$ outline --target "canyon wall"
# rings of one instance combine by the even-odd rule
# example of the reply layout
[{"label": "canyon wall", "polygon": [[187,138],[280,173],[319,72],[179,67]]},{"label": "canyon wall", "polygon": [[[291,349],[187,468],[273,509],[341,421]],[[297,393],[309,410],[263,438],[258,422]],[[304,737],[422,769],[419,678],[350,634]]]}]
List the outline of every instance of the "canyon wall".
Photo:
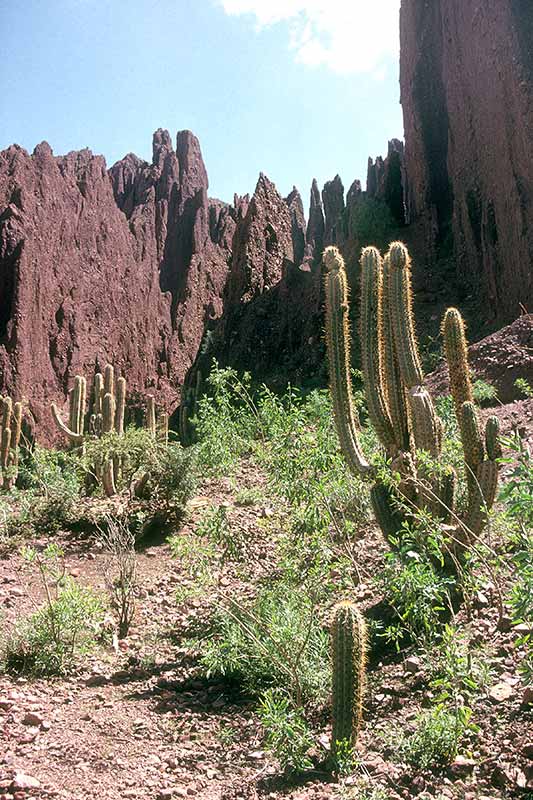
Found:
[{"label": "canyon wall", "polygon": [[0,153],[0,390],[26,400],[31,423],[46,441],[54,434],[48,404],[53,400],[63,403],[74,374],[90,375],[109,359],[128,379],[131,390],[153,393],[170,408],[178,402],[180,384],[196,355],[206,319],[221,312],[221,293],[226,279],[228,255],[234,224],[226,205],[207,199],[207,176],[196,137],[187,131],[179,134],[175,153],[167,132],[158,131],[154,136],[152,165],[130,154],[108,172],[103,158],[85,150],[55,158],[47,143],[37,146],[32,155],[15,145]]},{"label": "canyon wall", "polygon": [[402,0],[400,20],[401,46],[401,98],[405,125],[406,213],[412,236],[423,244],[425,277],[428,284],[439,280],[439,270],[446,269],[446,262],[453,262],[459,299],[470,293],[482,300],[485,315],[499,321],[515,319],[524,308],[533,311],[533,4],[528,0]]},{"label": "canyon wall", "polygon": [[[311,188],[309,220],[306,226],[303,201],[296,188],[284,199],[267,177],[261,174],[252,197],[236,197],[232,205],[208,197],[208,179],[198,140],[190,131],[178,132],[175,149],[168,132],[160,129],[153,136],[153,161],[147,162],[130,153],[108,170],[103,158],[85,150],[56,157],[47,143],[39,144],[31,155],[15,144],[0,154],[0,391],[25,401],[26,419],[42,442],[58,438],[50,414],[51,400],[64,405],[75,374],[89,376],[109,360],[128,379],[129,389],[139,402],[149,391],[171,413],[177,408],[185,381],[195,362],[217,357],[223,363],[251,370],[259,377],[298,380],[321,369],[318,380],[323,379],[321,255],[324,245],[335,242],[346,249],[349,238],[349,223],[363,196],[357,180],[346,196],[339,175],[327,183],[321,193],[315,180]],[[388,159],[379,163],[376,197],[390,188]]]}]

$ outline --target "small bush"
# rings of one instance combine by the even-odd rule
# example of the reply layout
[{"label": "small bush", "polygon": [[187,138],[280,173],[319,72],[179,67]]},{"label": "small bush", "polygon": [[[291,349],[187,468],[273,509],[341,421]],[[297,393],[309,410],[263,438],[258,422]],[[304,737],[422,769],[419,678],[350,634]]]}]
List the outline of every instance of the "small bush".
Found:
[{"label": "small bush", "polygon": [[265,745],[278,760],[283,770],[289,773],[294,772],[300,772],[310,769],[313,765],[308,753],[313,744],[313,736],[301,710],[294,707],[286,693],[280,689],[269,689],[263,693],[258,711],[259,717],[265,731]]},{"label": "small bush", "polygon": [[38,566],[47,599],[42,607],[16,625],[14,630],[4,638],[1,648],[1,660],[6,671],[17,674],[25,673],[38,676],[53,675],[63,675],[73,670],[79,659],[92,650],[96,643],[99,622],[103,617],[104,609],[100,600],[91,589],[81,587],[71,578],[66,576],[61,551],[56,545],[50,545],[40,554],[30,548],[23,549],[23,555],[28,562]]},{"label": "small bush", "polygon": [[409,551],[405,554],[389,553],[384,571],[377,579],[386,600],[397,613],[398,623],[389,627],[384,634],[390,641],[395,641],[398,648],[405,635],[424,643],[432,642],[438,636],[442,626],[442,613],[451,607],[449,593],[454,584],[454,579],[439,574],[431,562],[414,551]]},{"label": "small bush", "polygon": [[482,406],[489,406],[493,404],[498,400],[496,387],[488,382],[479,379],[474,382],[472,388],[475,402]]},{"label": "small bush", "polygon": [[137,559],[135,549],[136,532],[130,528],[127,521],[107,516],[105,528],[100,529],[100,537],[107,555],[104,571],[106,585],[111,599],[111,605],[117,616],[119,638],[124,638],[128,633],[135,614],[136,606],[137,576]]},{"label": "small bush", "polygon": [[396,742],[395,753],[397,759],[413,765],[419,770],[423,770],[435,767],[444,766],[452,762],[457,755],[460,741],[468,725],[469,710],[465,709],[466,715],[454,714],[438,706],[420,714],[416,721],[416,731],[410,735],[406,735],[402,730],[395,731],[394,736]]},{"label": "small bush", "polygon": [[293,704],[298,707],[322,702],[327,694],[329,679],[329,657],[328,636],[319,621],[316,608],[310,597],[303,592],[282,584],[261,591],[254,601],[245,605],[230,600],[217,614],[209,640],[204,642],[202,662],[208,673],[231,677],[243,683],[247,690],[255,694],[272,687],[284,688]]}]

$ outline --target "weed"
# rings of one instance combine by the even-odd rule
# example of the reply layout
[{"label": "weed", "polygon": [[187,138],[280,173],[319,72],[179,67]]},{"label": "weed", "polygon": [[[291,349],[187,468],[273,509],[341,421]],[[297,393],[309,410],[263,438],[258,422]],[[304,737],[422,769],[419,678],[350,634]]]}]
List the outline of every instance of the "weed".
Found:
[{"label": "weed", "polygon": [[254,601],[240,604],[228,597],[213,621],[213,629],[208,640],[203,643],[202,661],[208,675],[218,674],[236,679],[242,682],[248,691],[257,694],[269,687],[284,687],[292,703],[298,707],[320,704],[327,694],[329,682],[329,658],[328,637],[318,618],[314,601],[302,591],[296,592],[284,584],[262,589]]},{"label": "weed", "polygon": [[533,398],[533,388],[527,380],[523,378],[519,378],[515,380],[514,385],[518,392],[527,398]]},{"label": "weed", "polygon": [[432,709],[422,712],[416,719],[416,729],[411,735],[407,735],[400,729],[396,729],[393,734],[395,744],[394,748],[396,759],[414,765],[419,771],[448,764],[452,762],[457,755],[460,742],[469,725],[470,709],[464,708],[462,715],[458,716],[446,710],[440,705]]},{"label": "weed", "polygon": [[265,745],[274,755],[280,763],[283,770],[287,772],[301,772],[310,769],[313,765],[308,753],[313,744],[313,739],[311,731],[305,720],[301,709],[295,708],[287,694],[281,689],[268,689],[263,693],[258,710],[259,718],[265,730]]},{"label": "weed", "polygon": [[492,405],[496,402],[498,402],[497,391],[496,387],[492,384],[480,379],[478,379],[472,383],[472,390],[475,402],[481,406],[488,406]]},{"label": "weed", "polygon": [[65,574],[62,551],[55,545],[49,545],[41,554],[30,548],[23,549],[23,555],[28,563],[37,565],[46,597],[46,603],[29,617],[17,624],[13,632],[4,639],[2,650],[2,661],[6,670],[15,674],[26,673],[37,675],[62,675],[72,671],[79,659],[92,650],[96,643],[97,625],[104,612],[102,603],[92,590],[80,586]]},{"label": "weed", "polygon": [[398,623],[389,626],[382,635],[395,643],[398,650],[402,641],[406,635],[415,640],[428,643],[433,641],[437,637],[442,626],[442,614],[452,606],[449,594],[454,582],[452,578],[439,574],[429,559],[425,558],[414,550],[409,550],[404,553],[391,552],[387,554],[385,570],[377,579],[385,599],[397,613]]},{"label": "weed", "polygon": [[104,571],[106,585],[111,598],[111,604],[118,618],[118,636],[123,639],[128,633],[135,614],[136,604],[135,596],[137,588],[137,561],[135,549],[135,533],[124,520],[108,516],[105,521],[105,527],[100,529],[100,537],[107,555]]},{"label": "weed", "polygon": [[264,500],[264,496],[258,488],[252,487],[250,488],[244,488],[238,491],[235,496],[235,504],[240,506],[251,507],[259,504]]}]

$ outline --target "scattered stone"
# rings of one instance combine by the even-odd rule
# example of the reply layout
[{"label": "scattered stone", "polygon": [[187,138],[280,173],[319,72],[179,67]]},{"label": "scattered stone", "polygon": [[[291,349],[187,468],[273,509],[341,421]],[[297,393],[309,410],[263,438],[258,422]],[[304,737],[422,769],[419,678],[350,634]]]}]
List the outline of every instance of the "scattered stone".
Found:
[{"label": "scattered stone", "polygon": [[475,760],[461,755],[458,755],[449,767],[449,771],[453,777],[458,777],[462,778],[466,777],[472,773],[476,764]]},{"label": "scattered stone", "polygon": [[533,760],[533,741],[532,743],[531,741],[522,746],[522,751],[523,755],[530,760]]},{"label": "scattered stone", "polygon": [[39,727],[43,724],[43,717],[38,713],[33,711],[29,711],[31,712],[26,713],[22,721],[24,725]]},{"label": "scattered stone", "polygon": [[415,656],[410,656],[405,660],[404,665],[406,671],[413,674],[418,672],[421,667],[421,663],[419,658]]},{"label": "scattered stone", "polygon": [[529,686],[524,688],[522,699],[522,705],[526,706],[533,704],[533,686]]},{"label": "scattered stone", "polygon": [[23,791],[31,789],[40,787],[40,781],[34,777],[26,774],[22,772],[16,772],[14,777],[12,781],[11,788],[14,791]]},{"label": "scattered stone", "polygon": [[505,701],[509,699],[513,694],[513,687],[506,682],[500,682],[491,687],[488,694],[491,700],[496,703],[500,703]]}]

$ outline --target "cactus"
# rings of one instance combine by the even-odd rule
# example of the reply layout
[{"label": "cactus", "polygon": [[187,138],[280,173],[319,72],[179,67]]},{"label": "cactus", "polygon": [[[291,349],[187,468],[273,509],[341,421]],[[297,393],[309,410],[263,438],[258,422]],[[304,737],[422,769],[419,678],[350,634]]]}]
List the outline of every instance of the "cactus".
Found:
[{"label": "cactus", "polygon": [[169,418],[166,412],[162,410],[158,413],[156,407],[155,398],[151,395],[147,395],[146,425],[148,432],[158,441],[163,444],[168,444]]},{"label": "cactus", "polygon": [[9,491],[15,484],[18,473],[19,449],[22,420],[22,402],[13,402],[10,397],[0,397],[0,475],[2,488]]},{"label": "cactus", "polygon": [[362,722],[367,646],[367,633],[364,618],[356,605],[349,601],[342,601],[336,605],[333,611],[333,619],[331,628],[332,650],[332,704],[333,714],[332,737],[332,755],[336,755],[338,744],[346,741],[351,747],[356,744]]},{"label": "cactus", "polygon": [[[72,447],[81,447],[87,436],[100,437],[105,434],[115,431],[119,436],[123,436],[127,388],[126,379],[122,376],[115,382],[114,367],[108,363],[104,369],[104,373],[97,372],[93,379],[91,407],[89,415],[86,408],[87,384],[85,377],[76,376],[72,388],[69,392],[69,424],[64,422],[56,405],[52,403],[51,408],[54,419],[58,427],[68,438]],[[113,496],[116,492],[116,485],[120,475],[121,465],[119,457],[110,457],[100,464],[95,464],[93,472],[101,480],[106,496]]]},{"label": "cactus", "polygon": [[[452,468],[440,464],[444,430],[424,381],[412,307],[411,264],[407,248],[400,242],[393,242],[384,260],[374,247],[364,248],[361,257],[361,359],[369,416],[391,465],[391,472],[400,476],[396,489],[383,485],[362,451],[358,437],[359,420],[353,405],[350,369],[350,341],[347,279],[342,256],[336,247],[325,248],[323,259],[326,269],[326,337],[334,418],[342,451],[351,470],[358,476],[375,480],[371,493],[371,502],[379,524],[388,539],[397,537],[404,521],[419,509],[424,509],[451,526],[455,549],[462,552],[482,530],[496,493],[498,474],[497,458],[502,454],[498,441],[499,427],[497,417],[490,417],[482,431],[472,396],[464,322],[456,309],[448,309],[444,317],[442,330],[451,388],[463,446],[468,494],[467,507],[460,518],[455,507],[456,474]],[[417,454],[426,451],[441,467],[439,475],[430,474]]]}]

